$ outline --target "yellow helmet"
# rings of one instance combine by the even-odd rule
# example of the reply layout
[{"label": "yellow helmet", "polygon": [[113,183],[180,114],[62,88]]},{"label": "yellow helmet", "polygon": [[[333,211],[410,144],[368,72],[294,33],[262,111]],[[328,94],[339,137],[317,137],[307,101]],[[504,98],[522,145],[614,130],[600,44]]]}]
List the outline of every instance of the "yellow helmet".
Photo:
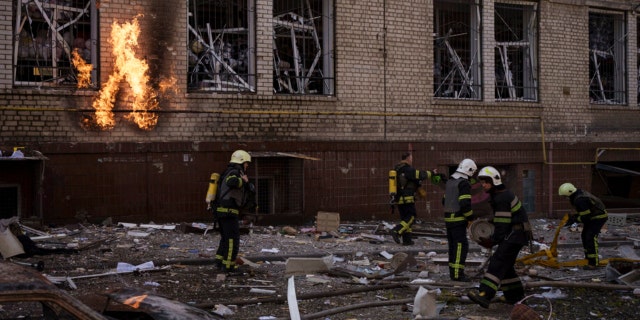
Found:
[{"label": "yellow helmet", "polygon": [[565,183],[561,185],[558,190],[558,194],[561,196],[569,196],[575,192],[576,192],[577,189],[576,188],[573,184],[569,183]]},{"label": "yellow helmet", "polygon": [[242,164],[246,162],[251,162],[251,157],[249,153],[243,150],[237,150],[232,154],[231,158],[230,163]]}]

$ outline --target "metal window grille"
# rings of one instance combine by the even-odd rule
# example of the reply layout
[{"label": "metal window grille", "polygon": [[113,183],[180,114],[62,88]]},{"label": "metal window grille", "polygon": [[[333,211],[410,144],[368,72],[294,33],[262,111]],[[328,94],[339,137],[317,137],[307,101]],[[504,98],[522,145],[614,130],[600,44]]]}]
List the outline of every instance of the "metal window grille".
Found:
[{"label": "metal window grille", "polygon": [[275,0],[273,6],[273,34],[274,92],[284,94],[307,94],[330,95],[334,94],[333,31],[333,0]]},{"label": "metal window grille", "polygon": [[440,98],[467,99],[477,100],[482,98],[481,88],[482,84],[480,68],[481,57],[480,32],[481,13],[478,1],[444,0],[434,2],[434,29],[435,33],[434,54],[434,96]]},{"label": "metal window grille", "polygon": [[589,67],[590,81],[589,93],[591,102],[599,104],[626,104],[625,65],[626,54],[625,56],[626,41],[625,20],[623,15],[598,11],[589,13],[589,59],[590,63]]},{"label": "metal window grille", "polygon": [[188,69],[188,90],[193,91],[219,91],[242,92],[255,92],[255,16],[253,0],[189,0],[188,46],[187,50],[189,58]]},{"label": "metal window grille", "polygon": [[495,98],[500,101],[511,100],[520,100],[537,101],[538,85],[537,66],[538,62],[537,51],[537,4],[526,5],[502,3],[495,3],[495,10],[495,67],[496,87]]},{"label": "metal window grille", "polygon": [[13,7],[15,20],[14,67],[14,84],[22,86],[74,86],[78,85],[77,72],[72,63],[72,54],[75,50],[85,63],[93,65],[92,78],[92,83],[96,83],[97,47],[97,17],[96,0],[69,0],[63,1],[41,0],[15,0]]},{"label": "metal window grille", "polygon": [[303,175],[303,159],[291,157],[283,157],[267,155],[252,154],[252,165],[251,163],[249,174],[256,188],[256,201],[258,205],[257,214],[302,214],[303,210],[303,196],[304,192]]}]

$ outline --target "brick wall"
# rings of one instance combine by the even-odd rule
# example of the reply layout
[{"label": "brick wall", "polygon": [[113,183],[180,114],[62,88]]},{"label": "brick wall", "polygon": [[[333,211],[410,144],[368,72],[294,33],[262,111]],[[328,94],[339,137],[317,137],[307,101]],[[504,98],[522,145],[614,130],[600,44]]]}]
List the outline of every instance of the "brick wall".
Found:
[{"label": "brick wall", "polygon": [[[482,164],[508,164],[530,166],[541,172],[538,192],[541,211],[549,214],[566,206],[553,192],[560,181],[572,180],[591,185],[591,165],[545,165],[541,142],[546,142],[547,152],[554,155],[548,162],[593,162],[595,148],[613,146],[633,147],[639,143],[640,120],[638,116],[637,97],[636,19],[628,17],[628,106],[590,105],[588,94],[588,5],[596,6],[600,1],[539,1],[539,102],[494,102],[493,0],[482,2],[483,101],[442,100],[433,98],[433,1],[335,1],[335,52],[336,96],[274,95],[272,88],[272,1],[255,0],[257,90],[255,94],[187,93],[186,17],[187,1],[140,0],[131,2],[122,0],[100,1],[100,82],[105,83],[113,69],[113,56],[108,39],[113,23],[130,21],[138,14],[141,30],[138,55],[149,63],[154,82],[173,77],[177,80],[171,91],[161,96],[159,122],[153,130],[145,131],[124,119],[128,112],[116,112],[116,127],[103,131],[81,125],[83,120],[92,115],[91,107],[98,90],[84,90],[14,87],[12,82],[13,32],[12,0],[0,0],[0,65],[0,145],[24,145],[47,151],[51,159],[47,167],[55,177],[65,177],[65,183],[56,184],[55,195],[47,195],[54,209],[48,218],[72,217],[80,207],[94,208],[101,216],[117,211],[142,219],[153,218],[154,212],[137,213],[112,204],[129,202],[114,200],[108,205],[94,205],[90,200],[62,204],[50,198],[65,197],[67,182],[75,177],[72,184],[82,192],[101,168],[90,165],[82,166],[88,177],[76,172],[74,147],[87,157],[82,161],[93,164],[106,157],[137,157],[136,151],[123,151],[116,146],[139,144],[145,149],[150,145],[189,146],[162,152],[172,162],[180,162],[182,151],[191,152],[203,143],[214,143],[214,149],[200,150],[208,161],[215,155],[225,160],[232,149],[250,144],[254,149],[305,152],[319,156],[324,161],[309,163],[307,191],[320,186],[322,196],[310,194],[305,197],[306,215],[312,215],[317,209],[343,211],[354,216],[384,215],[385,172],[397,159],[397,154],[411,142],[430,157],[423,164],[431,164],[431,147],[438,146],[436,165],[449,167],[466,157],[476,158]],[[145,156],[140,161],[111,163],[108,172],[119,173],[153,168],[153,157]],[[355,157],[353,172],[363,175],[355,184],[375,187],[375,191],[368,187],[353,188],[336,169]],[[195,167],[175,174],[207,181],[209,165],[200,164]],[[170,210],[190,212],[201,218],[199,204],[183,204],[165,206]],[[182,189],[184,185],[179,178],[163,175],[155,182]],[[607,1],[607,9],[628,10],[627,1]],[[129,99],[116,101],[116,109],[127,110],[131,108]],[[621,160],[638,162],[638,152],[630,152]],[[200,202],[200,189],[186,197]],[[438,196],[436,191],[430,210],[437,210]],[[307,145],[330,149],[318,153]],[[168,218],[173,212],[156,213]],[[170,192],[168,187],[157,192]]]}]

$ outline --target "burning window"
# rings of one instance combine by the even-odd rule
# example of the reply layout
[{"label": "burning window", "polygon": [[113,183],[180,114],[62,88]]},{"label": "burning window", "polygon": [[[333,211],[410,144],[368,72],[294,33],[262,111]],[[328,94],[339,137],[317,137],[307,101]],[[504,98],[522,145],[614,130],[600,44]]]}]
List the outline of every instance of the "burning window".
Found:
[{"label": "burning window", "polygon": [[189,56],[188,87],[190,91],[219,91],[242,92],[255,92],[255,5],[254,0],[189,0],[189,24],[188,28],[189,40],[187,51]]},{"label": "burning window", "polygon": [[496,3],[494,15],[495,29],[495,75],[496,87],[495,98],[500,101],[509,100],[518,100],[537,101],[538,80],[537,75],[537,4],[523,5],[521,1],[519,4],[503,3]]},{"label": "burning window", "polygon": [[601,104],[626,104],[625,65],[626,53],[625,55],[626,42],[625,19],[623,13],[616,13],[601,11],[591,11],[589,14],[589,62],[590,88],[589,93],[591,102]]},{"label": "burning window", "polygon": [[436,0],[434,6],[434,96],[440,98],[467,99],[482,99],[481,88],[482,82],[480,68],[481,47],[480,20],[481,14],[479,0]]},{"label": "burning window", "polygon": [[[14,76],[15,85],[36,86],[77,86],[79,81],[85,82],[85,87],[90,86],[96,78],[97,52],[97,17],[96,0],[15,0],[13,8],[16,17],[15,25]],[[75,67],[74,56],[81,60],[85,74],[84,79],[79,80],[79,75],[82,71]]]},{"label": "burning window", "polygon": [[286,94],[307,94],[332,95],[334,91],[333,32],[334,28],[333,13],[333,0],[275,0],[273,6],[273,30],[274,92]]}]

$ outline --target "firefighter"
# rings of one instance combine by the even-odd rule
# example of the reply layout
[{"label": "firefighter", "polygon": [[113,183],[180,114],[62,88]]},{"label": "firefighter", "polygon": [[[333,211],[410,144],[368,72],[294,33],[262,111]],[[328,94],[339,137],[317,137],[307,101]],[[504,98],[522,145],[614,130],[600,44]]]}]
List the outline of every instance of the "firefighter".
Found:
[{"label": "firefighter", "polygon": [[530,225],[527,214],[520,201],[514,194],[503,185],[500,174],[494,167],[487,166],[481,169],[477,175],[483,188],[490,196],[490,204],[493,210],[493,219],[494,231],[490,238],[480,238],[479,244],[486,248],[491,248],[497,244],[495,251],[489,260],[487,271],[480,282],[479,288],[468,293],[469,298],[484,308],[488,308],[491,301],[499,289],[503,291],[504,300],[508,303],[515,304],[524,298],[524,287],[516,272],[514,265],[520,251],[532,238]]},{"label": "firefighter", "polygon": [[400,215],[400,223],[393,228],[390,233],[396,243],[404,245],[413,245],[412,234],[412,226],[415,221],[416,216],[415,199],[415,193],[421,186],[422,181],[429,179],[432,183],[437,184],[444,179],[443,175],[430,171],[416,170],[412,165],[413,158],[411,153],[404,153],[399,163],[395,167],[397,183],[397,192],[391,203],[396,204]]},{"label": "firefighter", "polygon": [[246,207],[249,198],[251,193],[255,193],[255,189],[247,176],[246,171],[251,161],[251,156],[245,150],[237,150],[232,155],[229,163],[225,171],[221,176],[217,193],[217,205],[214,213],[219,223],[221,236],[220,241],[215,258],[215,263],[216,267],[228,273],[232,273],[237,271],[236,259],[239,249],[239,230],[240,214],[243,209],[252,209]]},{"label": "firefighter", "polygon": [[469,246],[467,238],[467,224],[474,219],[473,212],[471,205],[471,184],[470,180],[474,175],[477,167],[474,161],[470,159],[465,159],[460,162],[458,167],[455,172],[446,183],[445,192],[443,199],[444,215],[448,244],[448,258],[450,279],[454,281],[468,282],[469,281],[464,272],[465,264]]},{"label": "firefighter", "polygon": [[582,244],[588,264],[582,268],[588,270],[597,268],[599,263],[598,242],[598,237],[601,229],[608,219],[607,211],[601,200],[583,189],[577,189],[572,183],[565,183],[560,186],[558,191],[559,195],[568,198],[576,213],[568,215],[570,218],[567,226],[577,222],[583,223],[583,229],[581,235]]}]

